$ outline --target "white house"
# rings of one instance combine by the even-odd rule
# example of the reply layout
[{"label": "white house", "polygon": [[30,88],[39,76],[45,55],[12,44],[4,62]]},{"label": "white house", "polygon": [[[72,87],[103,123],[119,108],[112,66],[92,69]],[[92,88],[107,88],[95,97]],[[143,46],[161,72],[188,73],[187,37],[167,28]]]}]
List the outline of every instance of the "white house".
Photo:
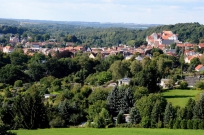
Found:
[{"label": "white house", "polygon": [[186,62],[184,63],[190,63],[192,59],[201,57],[198,55],[192,55],[194,56],[189,56],[185,57],[184,61]]},{"label": "white house", "polygon": [[94,59],[96,58],[97,54],[93,53],[92,52],[89,56],[89,58]]},{"label": "white house", "polygon": [[142,61],[143,59],[144,58],[138,55],[135,59],[138,61]]},{"label": "white house", "polygon": [[178,37],[178,35],[173,33],[172,31],[164,31],[160,33],[154,33],[149,36],[146,37],[146,41],[148,42],[148,45],[156,46],[164,44],[165,45],[170,45],[170,44],[179,42]]},{"label": "white house", "polygon": [[133,56],[134,55],[129,55],[125,57],[125,60],[130,60]]},{"label": "white house", "polygon": [[129,85],[130,81],[130,78],[123,78],[119,80],[118,81],[118,86],[125,85]]},{"label": "white house", "polygon": [[51,97],[56,97],[56,95],[54,94],[44,94],[44,98],[47,99]]},{"label": "white house", "polygon": [[10,46],[7,46],[3,47],[3,52],[5,53],[9,53],[13,52],[14,48]]},{"label": "white house", "polygon": [[168,89],[169,88],[169,84],[171,79],[161,79],[160,86],[165,89]]},{"label": "white house", "polygon": [[19,42],[19,38],[16,36],[14,37],[10,37],[10,41],[11,43],[15,43],[15,44]]}]

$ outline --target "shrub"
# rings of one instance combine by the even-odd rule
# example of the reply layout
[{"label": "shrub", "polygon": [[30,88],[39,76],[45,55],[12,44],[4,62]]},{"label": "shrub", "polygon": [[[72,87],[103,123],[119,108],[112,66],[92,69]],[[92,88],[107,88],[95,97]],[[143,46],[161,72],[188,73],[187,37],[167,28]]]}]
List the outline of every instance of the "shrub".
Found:
[{"label": "shrub", "polygon": [[142,127],[145,128],[149,128],[151,126],[151,122],[150,118],[146,116],[147,117],[142,117],[141,124]]},{"label": "shrub", "polygon": [[198,120],[193,120],[193,129],[198,129]]},{"label": "shrub", "polygon": [[187,121],[185,120],[181,120],[180,124],[180,128],[183,129],[187,129]]},{"label": "shrub", "polygon": [[188,120],[187,123],[187,129],[193,129],[193,125],[192,120]]},{"label": "shrub", "polygon": [[158,121],[158,123],[156,125],[157,128],[163,128],[163,122],[162,121]]},{"label": "shrub", "polygon": [[21,80],[16,80],[14,84],[15,87],[22,87],[23,85],[23,81]]},{"label": "shrub", "polygon": [[180,120],[178,119],[176,119],[173,126],[174,129],[180,129]]},{"label": "shrub", "polygon": [[202,81],[198,81],[195,85],[196,88],[202,90],[200,89],[204,89],[204,82]]},{"label": "shrub", "polygon": [[198,124],[198,129],[204,129],[204,121],[200,120]]},{"label": "shrub", "polygon": [[173,129],[174,121],[173,119],[170,119],[169,124],[165,126],[168,127],[171,129]]},{"label": "shrub", "polygon": [[16,135],[16,133],[13,133],[9,131],[7,131],[8,129],[1,121],[0,124],[0,135]]},{"label": "shrub", "polygon": [[181,81],[180,84],[180,89],[187,89],[188,87],[188,83],[185,81]]},{"label": "shrub", "polygon": [[99,116],[96,116],[94,119],[93,127],[98,128],[105,128],[106,124],[105,126],[106,123],[104,118]]},{"label": "shrub", "polygon": [[64,127],[65,123],[65,122],[61,117],[57,116],[56,118],[50,121],[50,124],[49,122],[50,127],[55,128],[57,128]]},{"label": "shrub", "polygon": [[117,116],[117,124],[125,123],[125,121],[124,112],[122,111],[121,110]]},{"label": "shrub", "polygon": [[0,83],[0,89],[2,89],[6,87],[7,86],[3,83]]}]

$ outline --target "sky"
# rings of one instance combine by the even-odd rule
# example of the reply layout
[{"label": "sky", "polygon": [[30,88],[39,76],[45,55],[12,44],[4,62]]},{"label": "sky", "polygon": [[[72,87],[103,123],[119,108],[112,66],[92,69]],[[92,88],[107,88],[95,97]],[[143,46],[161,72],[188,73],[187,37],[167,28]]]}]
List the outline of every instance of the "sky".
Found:
[{"label": "sky", "polygon": [[42,20],[65,21],[75,21],[96,22],[100,22],[104,23],[108,22],[115,23],[125,23],[148,24],[171,24],[193,22],[199,22],[200,24],[204,24],[204,0],[0,0],[0,18],[26,19]]}]

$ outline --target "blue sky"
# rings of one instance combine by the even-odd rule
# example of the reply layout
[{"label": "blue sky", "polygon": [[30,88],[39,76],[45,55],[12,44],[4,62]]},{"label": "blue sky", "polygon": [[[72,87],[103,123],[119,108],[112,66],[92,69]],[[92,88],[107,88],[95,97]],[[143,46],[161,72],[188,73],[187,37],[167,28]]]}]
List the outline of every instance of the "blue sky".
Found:
[{"label": "blue sky", "polygon": [[1,0],[0,9],[0,18],[30,19],[45,20],[68,21],[77,21],[100,22],[121,22],[125,23],[154,24],[170,24],[192,22],[198,22],[204,25],[204,0],[142,0]]}]

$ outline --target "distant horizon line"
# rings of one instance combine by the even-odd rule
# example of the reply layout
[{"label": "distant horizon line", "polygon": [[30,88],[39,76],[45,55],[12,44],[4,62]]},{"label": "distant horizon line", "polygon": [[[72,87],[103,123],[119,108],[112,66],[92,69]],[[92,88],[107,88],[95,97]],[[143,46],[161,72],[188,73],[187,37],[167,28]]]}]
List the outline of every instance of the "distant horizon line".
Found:
[{"label": "distant horizon line", "polygon": [[[0,19],[9,20],[18,20],[33,21],[40,21],[55,22],[69,22],[76,23],[74,22],[78,23],[76,22],[81,23],[91,23],[106,24],[128,24],[132,25],[130,24],[135,25],[172,25],[179,24],[181,23],[180,22],[172,24],[167,24],[151,23],[142,23],[126,22],[108,22],[92,21],[65,21],[59,20],[61,21],[57,20],[48,20],[32,19],[25,19],[9,18],[0,18]],[[202,25],[204,24],[197,22],[184,22],[186,23],[182,23],[180,24],[190,23],[198,23]]]},{"label": "distant horizon line", "polygon": [[59,20],[61,21],[57,20],[47,20],[33,19],[24,19],[10,18],[0,18],[0,19],[9,20],[23,20],[27,21],[25,20],[30,21],[46,21],[50,22],[48,21],[55,22],[74,22],[89,23],[93,23],[108,24],[127,24],[142,25],[175,25],[173,24],[165,24],[151,23],[141,23],[127,22],[107,22],[93,21],[65,21]]}]

